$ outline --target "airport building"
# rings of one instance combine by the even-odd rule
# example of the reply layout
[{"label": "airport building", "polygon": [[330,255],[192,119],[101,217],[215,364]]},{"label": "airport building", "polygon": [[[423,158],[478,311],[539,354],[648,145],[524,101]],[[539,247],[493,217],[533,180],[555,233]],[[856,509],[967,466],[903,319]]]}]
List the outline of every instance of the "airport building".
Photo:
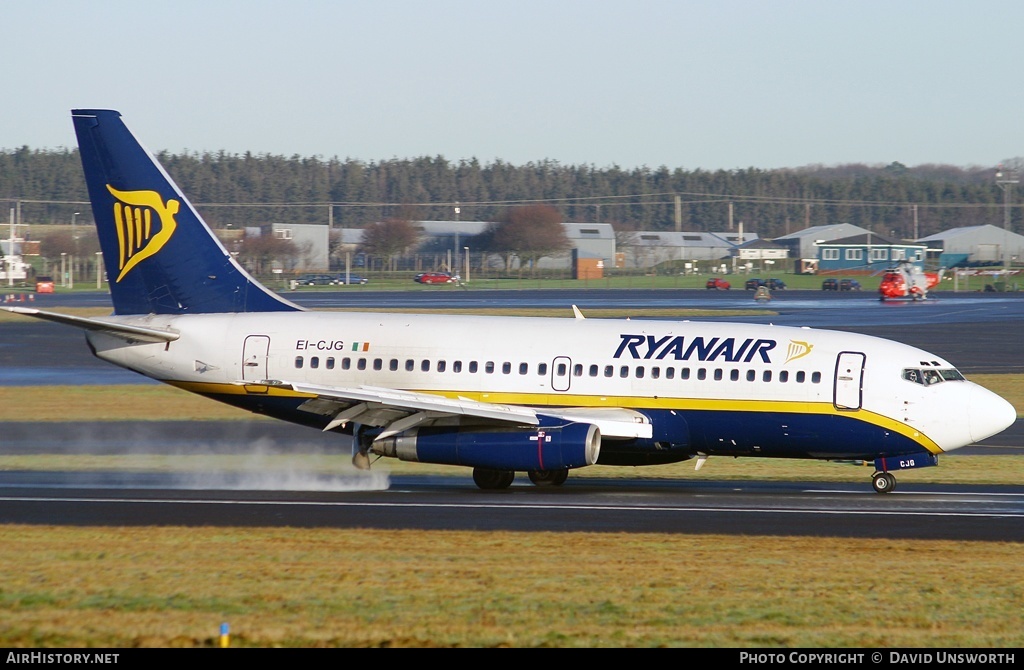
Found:
[{"label": "airport building", "polygon": [[929,259],[933,259],[940,267],[1001,265],[1009,258],[1010,263],[1020,265],[1024,256],[1024,236],[990,224],[984,225],[954,228],[919,239],[918,242],[927,246]]},{"label": "airport building", "polygon": [[884,236],[868,232],[861,234],[825,242],[818,242],[818,273],[827,274],[841,272],[845,274],[872,274],[883,271],[904,260],[910,260],[920,265],[925,259],[926,246],[922,244],[897,241]]}]

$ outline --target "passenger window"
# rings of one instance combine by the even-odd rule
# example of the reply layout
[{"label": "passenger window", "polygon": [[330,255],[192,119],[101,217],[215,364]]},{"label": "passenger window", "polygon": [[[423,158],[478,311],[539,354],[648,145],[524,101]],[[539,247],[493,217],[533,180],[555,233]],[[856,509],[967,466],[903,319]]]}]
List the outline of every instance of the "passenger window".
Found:
[{"label": "passenger window", "polygon": [[405,363],[405,370],[408,371],[413,371],[415,367],[415,362],[411,359],[407,359]]},{"label": "passenger window", "polygon": [[680,371],[680,379],[683,380],[688,380],[690,377],[690,369],[688,368],[681,368]]},{"label": "passenger window", "polygon": [[589,369],[589,376],[592,377],[597,377],[599,372],[599,369],[597,365],[591,365]]},{"label": "passenger window", "polygon": [[446,361],[442,360],[438,360],[436,367],[437,372],[445,372],[446,368]]},{"label": "passenger window", "polygon": [[723,380],[723,371],[720,369],[715,369],[714,374],[714,380],[719,381]]},{"label": "passenger window", "polygon": [[645,368],[641,366],[637,366],[635,370],[635,376],[639,379],[644,377],[645,375]]},{"label": "passenger window", "polygon": [[735,369],[734,369],[730,371],[730,380],[733,381],[738,381],[740,377],[740,375],[739,370]]},{"label": "passenger window", "polygon": [[675,374],[675,369],[671,367],[665,369],[665,375],[666,379],[673,379]]},{"label": "passenger window", "polygon": [[771,382],[772,380],[772,372],[769,370],[765,370],[763,373],[762,380],[765,382]]},{"label": "passenger window", "polygon": [[314,369],[318,368],[319,366],[319,357],[313,356],[315,357],[311,357],[310,362],[310,367]]},{"label": "passenger window", "polygon": [[298,368],[302,368],[304,360],[302,356],[297,356],[295,359],[295,367]]},{"label": "passenger window", "polygon": [[389,369],[392,371],[397,371],[399,366],[399,363],[397,359],[391,359],[389,362]]},{"label": "passenger window", "polygon": [[547,375],[548,367],[546,363],[539,363],[538,366],[538,375],[543,376]]},{"label": "passenger window", "polygon": [[511,372],[511,363],[509,362],[504,362],[502,366],[502,373],[505,374],[510,374]]},{"label": "passenger window", "polygon": [[493,361],[489,361],[485,363],[485,371],[488,375],[493,373],[495,369],[494,363]]},{"label": "passenger window", "polygon": [[806,378],[806,373],[803,371],[798,371],[795,375],[795,381],[798,383],[804,383]]},{"label": "passenger window", "polygon": [[789,372],[784,370],[780,372],[778,378],[779,382],[785,383],[788,382],[789,376]]},{"label": "passenger window", "polygon": [[660,378],[660,368],[658,367],[653,367],[651,370],[651,377],[652,379],[656,379]]},{"label": "passenger window", "polygon": [[476,373],[478,369],[478,364],[476,361],[472,361],[469,363],[468,370],[471,373]]},{"label": "passenger window", "polygon": [[604,371],[604,376],[608,378],[612,377],[613,375],[613,366],[609,365],[606,365]]},{"label": "passenger window", "polygon": [[351,366],[351,359],[347,357],[342,359],[342,364],[341,366],[343,370],[349,370]]},{"label": "passenger window", "polygon": [[811,382],[816,384],[821,382],[821,373],[819,372],[813,372],[811,378]]},{"label": "passenger window", "polygon": [[357,369],[361,371],[365,370],[366,368],[366,359],[364,358],[360,358],[357,362]]},{"label": "passenger window", "polygon": [[749,382],[754,382],[756,379],[756,373],[753,369],[748,369],[746,373],[746,380]]},{"label": "passenger window", "polygon": [[425,359],[421,361],[421,371],[424,372],[429,372],[430,370],[430,361]]},{"label": "passenger window", "polygon": [[705,380],[707,375],[706,374],[706,369],[703,368],[699,368],[697,372],[697,379],[700,380]]},{"label": "passenger window", "polygon": [[382,359],[378,358],[373,360],[373,369],[377,371],[382,370],[383,368],[383,363]]},{"label": "passenger window", "polygon": [[326,360],[326,368],[329,369],[334,369],[335,365],[335,359],[332,357],[328,357]]},{"label": "passenger window", "polygon": [[573,376],[579,377],[582,376],[583,372],[583,366],[580,364],[576,364],[573,368]]},{"label": "passenger window", "polygon": [[453,372],[456,373],[461,373],[462,369],[462,362],[457,360],[453,362]]},{"label": "passenger window", "polygon": [[519,374],[522,375],[526,375],[528,372],[528,364],[524,362],[525,363],[520,363],[519,368]]}]

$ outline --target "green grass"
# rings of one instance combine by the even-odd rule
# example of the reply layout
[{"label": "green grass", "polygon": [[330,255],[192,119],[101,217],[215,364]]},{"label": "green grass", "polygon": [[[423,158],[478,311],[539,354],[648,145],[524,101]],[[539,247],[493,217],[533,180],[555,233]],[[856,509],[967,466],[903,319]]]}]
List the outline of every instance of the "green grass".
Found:
[{"label": "green grass", "polygon": [[1019,648],[1024,642],[1024,578],[1017,569],[1022,547],[1012,543],[605,533],[543,533],[262,528],[192,528],[45,527],[5,526],[0,562],[6,568],[0,592],[0,645],[7,647],[216,647],[221,623],[230,624],[230,646],[243,647],[864,647]]}]

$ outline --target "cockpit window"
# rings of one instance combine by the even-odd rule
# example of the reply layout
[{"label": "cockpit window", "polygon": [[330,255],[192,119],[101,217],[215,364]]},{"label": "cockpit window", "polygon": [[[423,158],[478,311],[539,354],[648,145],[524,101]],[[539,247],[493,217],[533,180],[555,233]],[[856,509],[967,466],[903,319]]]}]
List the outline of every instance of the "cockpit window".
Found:
[{"label": "cockpit window", "polygon": [[955,369],[926,369],[908,368],[903,370],[902,374],[902,378],[908,381],[926,386],[928,386],[946,381],[963,381],[964,377]]}]

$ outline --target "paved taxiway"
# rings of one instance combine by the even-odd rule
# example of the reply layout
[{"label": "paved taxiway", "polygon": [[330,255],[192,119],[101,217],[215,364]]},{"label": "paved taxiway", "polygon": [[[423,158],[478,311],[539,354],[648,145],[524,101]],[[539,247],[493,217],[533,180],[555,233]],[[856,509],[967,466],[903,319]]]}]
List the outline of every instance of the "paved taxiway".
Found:
[{"label": "paved taxiway", "polygon": [[[1024,487],[924,486],[902,482],[895,493],[883,497],[872,492],[867,471],[862,484],[834,484],[613,480],[571,477],[564,487],[548,491],[518,482],[505,492],[479,492],[467,473],[465,477],[424,476],[363,479],[358,476],[325,482],[298,481],[287,473],[244,479],[220,477],[203,481],[181,475],[127,475],[122,473],[0,472],[0,522],[102,524],[282,525],[347,527],[642,531],[697,533],[705,532],[1024,540]],[[452,291],[402,293],[341,291],[291,294],[287,297],[310,307],[560,307],[603,308],[688,307],[713,309],[764,308],[775,314],[725,318],[729,320],[820,327],[861,332],[906,342],[947,358],[965,373],[1024,371],[1020,333],[1024,322],[1024,294],[946,294],[924,303],[880,303],[869,294],[822,294],[810,291],[779,292],[769,305],[756,305],[749,292],[609,290],[567,291]],[[348,451],[335,437],[281,423],[256,421],[204,424],[199,435],[194,424],[50,424],[43,433],[32,424],[0,424],[0,453],[113,453],[144,448],[157,453],[236,452],[256,444],[271,451]],[[0,385],[55,383],[152,383],[92,358],[80,335],[53,323],[4,324],[0,347]],[[1011,430],[957,453],[1024,453],[1024,425],[1020,420]],[[109,304],[104,294],[77,294],[34,303],[40,309]]]}]

